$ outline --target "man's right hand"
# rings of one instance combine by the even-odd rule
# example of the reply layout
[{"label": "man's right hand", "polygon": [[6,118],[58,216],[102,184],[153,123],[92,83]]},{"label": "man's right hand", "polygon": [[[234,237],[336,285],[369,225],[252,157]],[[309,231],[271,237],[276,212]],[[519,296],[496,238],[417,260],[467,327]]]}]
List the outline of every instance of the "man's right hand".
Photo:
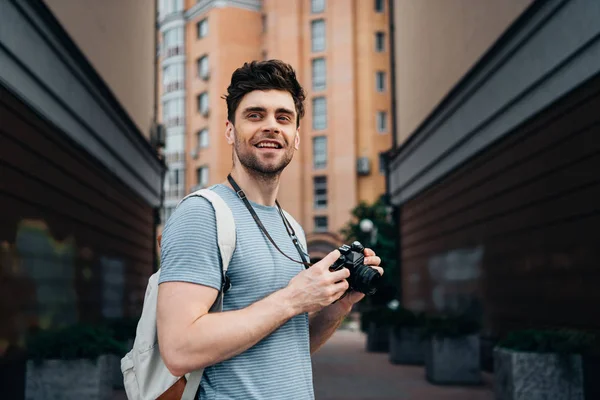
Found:
[{"label": "man's right hand", "polygon": [[334,272],[329,270],[332,264],[341,256],[339,250],[334,250],[321,260],[309,268],[301,272],[291,280],[285,290],[286,298],[297,314],[318,311],[339,299],[348,289],[349,285],[346,279],[350,276],[350,272],[346,267]]}]

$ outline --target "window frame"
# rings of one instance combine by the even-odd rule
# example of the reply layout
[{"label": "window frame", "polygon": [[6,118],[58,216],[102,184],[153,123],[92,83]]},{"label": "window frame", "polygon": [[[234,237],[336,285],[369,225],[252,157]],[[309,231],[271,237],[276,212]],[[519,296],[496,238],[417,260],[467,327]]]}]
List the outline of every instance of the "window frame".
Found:
[{"label": "window frame", "polygon": [[[327,48],[326,33],[326,23],[324,19],[320,18],[321,19],[316,19],[311,21],[311,52],[316,53],[324,52]],[[322,33],[322,37],[317,38],[315,33]],[[322,32],[316,29],[317,26],[322,27]],[[322,41],[322,46],[318,46],[315,44],[321,44]],[[321,40],[315,40],[319,38]]]},{"label": "window frame", "polygon": [[[311,60],[311,67],[312,89],[314,91],[322,91],[326,89],[327,85],[327,65],[325,57],[318,57]],[[316,79],[317,75],[316,72],[322,70],[322,77],[319,81],[320,85],[317,85],[318,80]],[[321,66],[317,67],[320,62]]]},{"label": "window frame", "polygon": [[[327,129],[327,123],[328,125],[327,116],[327,101],[325,96],[317,96],[312,99],[312,127],[314,131],[321,131]],[[321,114],[317,115],[317,109],[322,110],[323,108],[322,117]],[[321,99],[322,100],[323,107],[317,107],[317,104],[321,105]],[[317,126],[317,120],[320,123]]]},{"label": "window frame", "polygon": [[[327,175],[318,175],[313,177],[313,209],[320,210],[327,209],[328,205],[328,196]],[[318,191],[322,191],[321,193],[317,193]]]}]

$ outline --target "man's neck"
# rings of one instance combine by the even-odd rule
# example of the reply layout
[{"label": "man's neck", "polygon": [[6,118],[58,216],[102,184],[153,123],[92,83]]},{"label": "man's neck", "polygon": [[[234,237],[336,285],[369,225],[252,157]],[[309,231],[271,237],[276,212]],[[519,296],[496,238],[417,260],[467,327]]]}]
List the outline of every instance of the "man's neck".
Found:
[{"label": "man's neck", "polygon": [[[271,177],[266,177],[263,175],[251,173],[238,164],[231,172],[231,175],[237,184],[244,192],[249,201],[266,206],[274,206],[277,197],[279,186],[279,175]],[[227,180],[225,184],[230,187],[232,187]]]}]

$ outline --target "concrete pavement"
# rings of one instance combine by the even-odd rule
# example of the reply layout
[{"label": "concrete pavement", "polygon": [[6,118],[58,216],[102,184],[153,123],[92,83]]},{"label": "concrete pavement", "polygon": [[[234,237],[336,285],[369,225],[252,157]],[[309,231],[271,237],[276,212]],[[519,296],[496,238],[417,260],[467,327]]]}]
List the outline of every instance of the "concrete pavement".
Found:
[{"label": "concrete pavement", "polygon": [[424,367],[400,366],[388,363],[388,353],[369,353],[365,351],[365,335],[359,331],[338,330],[332,337],[313,357],[313,371],[316,400],[493,400],[492,385],[492,378],[488,375],[484,376],[484,385],[479,387],[460,387],[438,386],[428,383],[425,379]]}]

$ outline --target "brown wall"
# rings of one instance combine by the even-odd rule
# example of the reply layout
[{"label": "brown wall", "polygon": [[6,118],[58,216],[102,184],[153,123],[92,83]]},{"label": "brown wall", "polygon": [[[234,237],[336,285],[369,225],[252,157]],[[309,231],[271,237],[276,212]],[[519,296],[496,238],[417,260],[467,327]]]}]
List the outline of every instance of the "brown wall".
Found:
[{"label": "brown wall", "polygon": [[556,325],[600,328],[600,297],[597,289],[600,284],[598,239],[600,235],[600,117],[600,76],[582,87],[452,174],[441,182],[402,206],[401,217],[403,296],[409,307],[433,310],[467,308],[484,309],[487,329],[494,333],[502,333],[512,327]]},{"label": "brown wall", "polygon": [[399,145],[406,140],[433,109],[505,30],[524,10],[533,0],[455,0],[451,1],[441,0],[416,1],[410,0],[394,0],[396,87],[397,140]]},{"label": "brown wall", "polygon": [[155,23],[156,13],[154,0],[130,0],[126,1],[114,0],[94,1],[44,0],[57,19],[104,80],[144,135],[148,138],[154,114],[155,84],[154,73],[156,49],[155,44]]},{"label": "brown wall", "polygon": [[148,277],[153,270],[153,209],[85,153],[0,86],[0,218],[0,344],[0,362],[7,348],[23,343],[24,333],[33,326],[54,327],[79,321],[96,321],[103,315],[103,308],[111,307],[104,315],[120,313],[124,316],[139,315]]}]

